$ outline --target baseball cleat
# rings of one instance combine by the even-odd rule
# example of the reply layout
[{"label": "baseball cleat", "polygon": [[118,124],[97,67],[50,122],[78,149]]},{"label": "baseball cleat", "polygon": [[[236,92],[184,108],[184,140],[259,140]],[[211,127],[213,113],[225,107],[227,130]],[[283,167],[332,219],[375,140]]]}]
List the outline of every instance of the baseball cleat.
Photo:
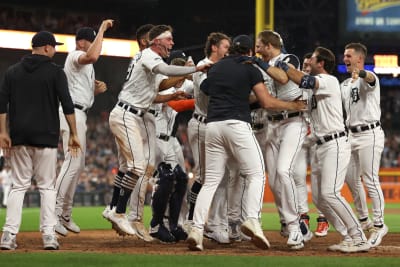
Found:
[{"label": "baseball cleat", "polygon": [[62,216],[61,215],[60,220],[62,224],[67,230],[72,232],[75,233],[80,233],[80,228],[73,220],[71,216],[68,220]]},{"label": "baseball cleat", "polygon": [[291,249],[296,250],[302,249],[304,246],[304,241],[302,232],[299,230],[295,231],[290,231],[288,239],[287,244]]},{"label": "baseball cleat", "polygon": [[380,227],[375,226],[370,230],[371,234],[368,240],[368,242],[372,249],[373,248],[379,246],[382,241],[383,237],[388,233],[388,228],[385,224]]},{"label": "baseball cleat", "polygon": [[7,231],[4,231],[1,237],[1,239],[0,248],[3,250],[14,250],[17,248],[16,239],[16,235],[11,233]]},{"label": "baseball cleat", "polygon": [[203,231],[197,228],[193,227],[192,228],[192,229],[188,236],[187,240],[189,249],[193,251],[202,251],[204,250],[203,243]]},{"label": "baseball cleat", "polygon": [[220,244],[230,244],[231,242],[229,238],[229,236],[228,231],[224,230],[217,230],[217,229],[213,231],[204,231],[204,236]]},{"label": "baseball cleat", "polygon": [[42,238],[43,240],[44,249],[47,250],[58,250],[59,248],[59,244],[57,240],[57,238],[55,234],[43,234]]},{"label": "baseball cleat", "polygon": [[163,243],[175,243],[176,241],[175,237],[174,237],[168,229],[162,224],[158,224],[157,226],[153,227],[150,228],[150,234],[152,237],[157,239]]},{"label": "baseball cleat", "polygon": [[250,237],[251,238],[251,242],[258,248],[266,250],[266,249],[270,248],[270,244],[266,237],[265,237],[260,224],[258,220],[253,218],[249,218],[251,219],[248,219],[242,224],[240,230],[241,228],[242,233]]},{"label": "baseball cleat", "polygon": [[328,232],[330,227],[328,222],[325,217],[321,217],[317,218],[317,228],[315,232],[315,235],[318,237],[322,237],[327,236]]},{"label": "baseball cleat", "polygon": [[68,231],[63,225],[60,220],[60,218],[58,218],[57,223],[55,227],[55,232],[65,237],[66,235],[67,237]]},{"label": "baseball cleat", "polygon": [[136,231],[133,229],[132,228],[125,214],[124,213],[120,214],[119,214],[114,211],[112,211],[110,216],[109,219],[114,225],[113,224],[113,229],[117,231],[120,235],[125,235],[123,234],[130,235],[136,235]]},{"label": "baseball cleat", "polygon": [[154,240],[153,237],[149,234],[144,225],[143,222],[139,221],[132,221],[131,223],[131,227],[136,231],[136,235],[141,239],[147,242],[151,242]]},{"label": "baseball cleat", "polygon": [[352,240],[343,240],[343,241],[337,244],[332,245],[327,248],[328,251],[336,252],[341,251],[342,246],[343,247],[350,246],[352,244]]},{"label": "baseball cleat", "polygon": [[341,245],[339,251],[343,252],[344,253],[349,253],[364,252],[368,252],[371,247],[369,243],[367,241],[359,240],[353,240],[353,241],[342,246]]}]

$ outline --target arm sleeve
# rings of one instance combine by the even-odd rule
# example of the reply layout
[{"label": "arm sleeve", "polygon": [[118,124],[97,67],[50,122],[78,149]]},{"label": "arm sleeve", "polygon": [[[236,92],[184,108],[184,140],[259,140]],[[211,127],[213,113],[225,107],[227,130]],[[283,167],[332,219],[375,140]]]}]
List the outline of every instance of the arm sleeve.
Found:
[{"label": "arm sleeve", "polygon": [[196,67],[194,66],[181,66],[169,65],[163,62],[161,62],[153,68],[152,72],[159,74],[163,74],[167,76],[182,76],[196,72]]},{"label": "arm sleeve", "polygon": [[168,102],[168,105],[175,110],[175,111],[180,112],[188,110],[193,110],[195,105],[195,100],[193,99],[189,99],[185,100],[172,100]]},{"label": "arm sleeve", "polygon": [[67,78],[63,70],[59,69],[57,73],[56,86],[56,88],[58,95],[64,114],[68,115],[69,114],[73,114],[74,112],[74,106],[69,92]]}]

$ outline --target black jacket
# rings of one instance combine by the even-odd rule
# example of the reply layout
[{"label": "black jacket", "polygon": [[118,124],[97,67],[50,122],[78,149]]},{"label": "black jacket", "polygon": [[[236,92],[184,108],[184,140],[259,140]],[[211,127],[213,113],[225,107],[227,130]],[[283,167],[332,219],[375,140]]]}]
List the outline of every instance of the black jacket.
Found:
[{"label": "black jacket", "polygon": [[8,68],[5,74],[3,82],[0,90],[0,114],[9,113],[9,120],[10,136],[13,146],[22,145],[40,147],[57,147],[59,138],[60,126],[58,109],[60,101],[65,114],[70,114],[74,113],[74,106],[68,88],[67,78],[61,67],[52,62],[51,58],[42,55],[32,54],[26,56],[18,63]]}]

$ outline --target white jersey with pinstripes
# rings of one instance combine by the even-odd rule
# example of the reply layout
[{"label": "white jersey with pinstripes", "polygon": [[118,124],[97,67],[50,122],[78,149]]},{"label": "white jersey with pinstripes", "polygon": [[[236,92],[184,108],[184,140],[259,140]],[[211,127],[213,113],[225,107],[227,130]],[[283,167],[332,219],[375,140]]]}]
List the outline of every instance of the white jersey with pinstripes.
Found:
[{"label": "white jersey with pinstripes", "polygon": [[146,110],[150,107],[154,100],[157,94],[158,90],[155,83],[155,76],[152,70],[158,65],[163,62],[162,57],[149,48],[145,48],[141,53],[137,55],[137,61],[134,68],[130,68],[131,72],[128,76],[128,79],[126,80],[120,93],[118,99],[132,106]]},{"label": "white jersey with pinstripes", "polygon": [[79,50],[74,50],[69,53],[66,59],[64,70],[66,74],[68,82],[69,91],[74,104],[78,104],[82,106],[86,109],[90,108],[93,104],[94,100],[95,78],[95,72],[92,64],[79,64],[78,60],[80,56],[86,53],[86,52]]},{"label": "white jersey with pinstripes", "polygon": [[341,94],[339,82],[336,77],[328,74],[320,74],[314,77],[319,81],[319,88],[315,89],[311,105],[311,124],[313,128],[313,133],[318,137],[322,137],[329,134],[339,133],[345,131],[345,127],[344,124]]},{"label": "white jersey with pinstripes", "polygon": [[381,115],[380,102],[380,89],[379,80],[376,75],[372,73],[375,77],[375,84],[371,85],[363,79],[359,78],[352,83],[352,78],[346,79],[341,85],[342,98],[344,105],[346,113],[346,126],[351,127],[370,124],[380,120]]},{"label": "white jersey with pinstripes", "polygon": [[[194,97],[196,101],[195,104],[195,108],[194,113],[201,115],[205,117],[207,116],[208,104],[208,96],[207,96],[200,90],[200,86],[203,81],[207,78],[207,73],[199,72],[197,72],[193,74],[194,93]],[[204,59],[199,62],[198,62],[197,66],[200,66],[209,63],[213,63],[210,59],[206,58],[204,58]]]}]

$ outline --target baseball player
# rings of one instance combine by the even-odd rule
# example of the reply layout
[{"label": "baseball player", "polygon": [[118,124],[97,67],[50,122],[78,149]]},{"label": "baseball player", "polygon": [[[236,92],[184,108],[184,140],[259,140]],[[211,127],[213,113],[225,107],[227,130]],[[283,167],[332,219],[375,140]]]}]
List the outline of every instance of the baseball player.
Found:
[{"label": "baseball player", "polygon": [[[245,198],[246,194],[246,180],[240,172],[236,164],[231,164],[230,171],[230,180],[228,186],[228,207],[229,229],[229,238],[234,241],[238,242],[243,241],[250,241],[249,237],[243,234],[240,229],[240,225],[244,222],[247,217],[244,207],[246,206],[247,199]],[[268,129],[267,127],[268,121],[267,116],[268,112],[258,104],[256,97],[252,91],[251,93],[250,101],[251,114],[250,112],[251,120],[251,127],[261,149],[262,154],[265,160],[265,153],[267,145],[267,133]],[[265,87],[271,92],[274,82],[272,78],[263,71],[262,71]]]},{"label": "baseball player", "polygon": [[[132,228],[136,231],[138,237],[142,239],[147,242],[151,242],[153,239],[148,232],[146,228],[143,223],[143,214],[146,194],[150,178],[148,174],[140,177],[134,189],[130,198],[129,207],[128,219],[130,223]],[[149,46],[148,32],[155,26],[152,24],[146,24],[139,27],[136,32],[136,39],[138,43],[139,47],[139,51],[132,59],[129,65],[125,81],[128,81],[132,72],[132,70],[141,56],[142,51]],[[147,123],[149,133],[155,131],[155,124],[153,124],[154,120],[150,119]],[[147,114],[146,118],[153,116],[153,114]],[[120,169],[119,170],[121,178],[123,175]],[[113,197],[115,198],[119,197],[114,195]]]},{"label": "baseball player", "polygon": [[[194,88],[195,108],[193,116],[188,124],[188,137],[195,165],[193,170],[195,178],[189,194],[189,211],[187,224],[192,225],[193,215],[197,197],[205,178],[205,131],[207,116],[208,98],[200,89],[200,85],[207,76],[205,73],[197,73],[193,75]],[[210,238],[220,243],[229,243],[228,224],[226,213],[226,192],[223,186],[220,187],[221,192],[215,195],[215,206],[213,203],[208,220],[208,228],[205,234]],[[208,35],[204,51],[206,57],[198,63],[198,66],[210,63],[216,63],[227,54],[230,44],[230,38],[225,34],[218,32],[213,32]],[[229,179],[226,175],[225,182]]]},{"label": "baseball player", "polygon": [[[338,80],[333,76],[329,74],[333,71],[335,64],[335,56],[330,50],[322,47],[317,47],[313,53],[311,63],[311,75],[307,75],[302,72],[291,67],[281,60],[277,65],[285,71],[290,79],[303,88],[313,90],[314,93],[311,104],[311,125],[316,138],[317,147],[314,155],[318,163],[313,170],[318,178],[318,186],[319,202],[322,202],[331,209],[324,209],[323,204],[319,207],[329,220],[328,214],[333,211],[334,213],[332,217],[337,217],[346,226],[347,234],[343,236],[344,240],[340,244],[336,245],[340,251],[350,253],[368,251],[370,247],[359,222],[353,212],[351,207],[341,194],[341,190],[344,184],[347,168],[350,158],[351,150],[343,121],[343,115],[340,86]],[[338,230],[342,235],[344,233]]]},{"label": "baseball player", "polygon": [[[268,110],[268,131],[266,157],[268,176],[268,181],[271,189],[274,194],[274,198],[280,215],[283,233],[287,232],[288,236],[287,245],[292,249],[300,249],[304,247],[304,243],[310,240],[313,236],[306,226],[306,228],[303,236],[300,226],[300,217],[298,209],[298,197],[296,185],[293,176],[293,172],[294,164],[303,144],[307,131],[307,125],[305,120],[301,111],[291,112],[284,110]],[[301,99],[303,96],[303,90],[297,85],[291,81],[288,81],[286,75],[278,68],[272,66],[278,61],[284,61],[298,69],[299,69],[300,62],[296,56],[282,53],[283,42],[279,34],[275,32],[266,30],[258,34],[256,44],[256,52],[260,54],[265,64],[263,68],[271,77],[275,82],[273,88],[272,95],[282,100],[290,100]]]},{"label": "baseball player", "polygon": [[[305,231],[303,223],[307,224],[308,229],[309,227],[309,222],[310,218],[308,214],[309,210],[308,203],[308,194],[306,178],[308,158],[313,159],[312,154],[315,150],[315,142],[312,141],[312,137],[309,114],[310,113],[306,112],[304,114],[308,127],[307,135],[296,160],[296,164],[294,164],[293,175],[296,185],[298,193],[298,207],[301,219],[300,224],[302,232]],[[318,216],[317,221],[317,227],[314,234],[318,237],[323,237],[328,234],[329,224],[327,220],[321,211],[317,209]],[[302,71],[306,74],[311,74],[311,59],[312,53],[306,53],[303,58]],[[311,102],[312,96],[312,90],[303,90],[303,98],[304,98]],[[317,189],[317,182],[316,177],[312,176],[311,186],[312,184]],[[315,190],[311,192],[317,191]]]},{"label": "baseball player", "polygon": [[[56,174],[57,150],[60,130],[59,125],[59,115],[58,111],[60,103],[70,129],[69,133],[68,148],[72,156],[76,156],[81,150],[77,131],[73,103],[69,94],[67,79],[63,70],[51,61],[56,51],[55,46],[63,44],[56,41],[53,33],[42,31],[35,34],[32,39],[32,54],[26,56],[18,63],[12,66],[6,71],[0,91],[0,147],[10,153],[10,163],[12,170],[12,187],[8,197],[6,218],[0,243],[0,248],[4,250],[13,250],[17,248],[16,239],[20,227],[24,197],[26,192],[30,187],[32,177],[35,177],[41,198],[40,217],[40,231],[42,232],[43,246],[45,250],[55,250],[60,248],[54,228],[57,222],[55,214],[56,192],[55,186]],[[7,112],[9,119],[7,124]]]},{"label": "baseball player", "polygon": [[251,64],[239,63],[240,55],[252,55],[253,42],[247,35],[240,35],[233,40],[230,55],[222,59],[211,68],[207,75],[207,79],[202,82],[201,89],[209,97],[209,101],[205,141],[206,151],[206,178],[199,193],[195,208],[192,228],[188,238],[190,250],[203,250],[203,232],[206,219],[213,196],[225,173],[225,165],[230,157],[237,161],[240,171],[248,181],[248,191],[246,212],[247,216],[246,221],[242,224],[241,229],[245,234],[251,237],[255,245],[262,249],[267,249],[271,246],[264,235],[259,222],[261,211],[265,179],[264,166],[264,160],[259,146],[253,134],[250,124],[249,94],[252,89],[255,93],[261,106],[265,108],[300,109],[304,107],[303,102],[284,102],[271,97],[266,88],[260,71]]},{"label": "baseball player", "polygon": [[[186,240],[187,234],[178,223],[181,210],[187,190],[188,177],[184,170],[184,159],[182,149],[175,135],[175,119],[178,113],[173,109],[161,98],[178,92],[193,93],[193,86],[192,81],[184,79],[177,82],[174,87],[168,89],[161,92],[156,98],[157,104],[153,104],[150,110],[155,117],[156,125],[156,137],[155,166],[158,166],[156,182],[154,189],[151,203],[153,215],[150,225],[150,235],[164,243],[170,243],[182,240]],[[186,62],[186,57],[183,51],[178,50],[171,53],[168,62],[173,65],[185,66]],[[163,84],[167,86],[174,81],[164,75],[160,74],[156,76],[156,84]],[[190,102],[194,105],[193,98]]]},{"label": "baseball player", "polygon": [[[384,134],[380,122],[381,113],[380,106],[380,89],[379,80],[376,75],[372,72],[364,70],[364,64],[367,53],[367,49],[362,43],[350,43],[345,46],[344,56],[343,60],[346,66],[347,70],[352,76],[344,81],[341,85],[343,101],[347,116],[346,119],[346,125],[349,130],[349,140],[351,144],[352,154],[354,162],[360,168],[360,172],[369,195],[372,201],[373,221],[374,227],[370,230],[371,234],[368,241],[371,247],[375,247],[379,245],[388,231],[388,227],[384,223],[384,198],[378,177],[381,156],[384,146]],[[352,179],[360,180],[360,175],[354,175]],[[362,186],[358,189],[363,190]]]},{"label": "baseball player", "polygon": [[149,31],[150,46],[142,51],[140,58],[136,64],[124,85],[119,95],[117,104],[110,114],[109,122],[111,130],[114,134],[120,159],[119,172],[114,181],[114,187],[113,198],[110,204],[103,213],[103,216],[112,222],[114,228],[122,234],[135,235],[136,231],[131,226],[125,215],[126,208],[128,200],[139,178],[144,175],[151,175],[155,167],[147,163],[147,161],[155,151],[155,133],[148,131],[146,121],[151,119],[154,123],[154,118],[143,119],[157,95],[158,89],[155,84],[155,74],[163,74],[169,76],[183,76],[198,71],[202,71],[208,69],[210,65],[185,67],[168,65],[162,61],[162,57],[168,57],[173,45],[172,27],[165,25],[157,25]]},{"label": "baseball player", "polygon": [[105,83],[101,81],[95,80],[95,75],[93,65],[99,58],[101,51],[104,32],[108,30],[113,24],[113,20],[108,19],[103,21],[97,34],[92,28],[86,27],[80,28],[76,34],[76,50],[70,52],[67,57],[64,68],[68,81],[68,85],[75,109],[78,133],[79,139],[82,146],[82,153],[76,158],[71,157],[68,147],[69,128],[60,108],[60,126],[63,142],[64,156],[65,158],[58,176],[56,185],[57,193],[56,214],[58,217],[58,222],[56,228],[56,232],[63,236],[67,236],[68,230],[75,233],[79,233],[81,228],[72,220],[72,213],[73,199],[80,175],[85,166],[86,144],[86,129],[87,112],[94,102],[94,95],[102,93],[107,89]]}]

